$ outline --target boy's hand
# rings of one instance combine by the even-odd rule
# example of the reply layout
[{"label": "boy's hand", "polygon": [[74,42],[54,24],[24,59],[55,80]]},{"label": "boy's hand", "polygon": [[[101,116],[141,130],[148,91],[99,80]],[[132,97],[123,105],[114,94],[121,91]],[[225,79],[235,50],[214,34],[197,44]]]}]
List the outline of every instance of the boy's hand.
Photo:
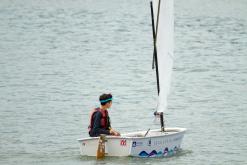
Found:
[{"label": "boy's hand", "polygon": [[111,128],[110,133],[111,135],[116,136],[120,136],[120,133],[112,129]]}]

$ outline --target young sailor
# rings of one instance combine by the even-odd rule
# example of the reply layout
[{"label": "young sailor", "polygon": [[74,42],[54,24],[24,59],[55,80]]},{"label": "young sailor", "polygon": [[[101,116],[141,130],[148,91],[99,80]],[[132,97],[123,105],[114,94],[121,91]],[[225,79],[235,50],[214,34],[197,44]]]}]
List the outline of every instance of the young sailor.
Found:
[{"label": "young sailor", "polygon": [[111,128],[110,118],[108,114],[108,110],[106,110],[112,106],[112,95],[110,94],[102,94],[99,98],[101,105],[100,107],[94,109],[91,114],[90,118],[89,133],[90,136],[93,137],[99,136],[101,134],[111,135],[116,136],[120,136],[120,133],[116,131]]}]

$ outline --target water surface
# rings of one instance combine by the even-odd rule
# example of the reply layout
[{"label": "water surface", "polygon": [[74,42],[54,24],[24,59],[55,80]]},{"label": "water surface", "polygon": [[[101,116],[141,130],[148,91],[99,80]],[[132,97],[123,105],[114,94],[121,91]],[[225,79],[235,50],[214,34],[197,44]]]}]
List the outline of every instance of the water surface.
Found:
[{"label": "water surface", "polygon": [[185,1],[175,0],[175,56],[172,88],[169,100],[169,108],[165,113],[166,125],[189,128],[182,145],[183,149],[178,155],[170,158],[147,159],[133,158],[107,158],[103,161],[97,162],[95,158],[79,157],[79,146],[76,139],[87,136],[87,128],[90,110],[98,105],[98,96],[104,92],[111,92],[114,96],[114,102],[110,113],[113,127],[122,132],[126,132],[160,127],[158,123],[154,122],[152,113],[155,109],[157,96],[155,74],[151,69],[152,57],[152,37],[149,1],[137,0],[133,1],[121,0],[79,0],[69,1],[61,0],[57,1],[53,0],[36,1],[28,0],[19,1],[15,0],[1,0],[0,5],[0,110],[0,164],[7,164],[165,164],[237,164],[241,165],[247,163],[246,127],[247,123],[247,54],[247,2],[243,0],[189,0]]}]

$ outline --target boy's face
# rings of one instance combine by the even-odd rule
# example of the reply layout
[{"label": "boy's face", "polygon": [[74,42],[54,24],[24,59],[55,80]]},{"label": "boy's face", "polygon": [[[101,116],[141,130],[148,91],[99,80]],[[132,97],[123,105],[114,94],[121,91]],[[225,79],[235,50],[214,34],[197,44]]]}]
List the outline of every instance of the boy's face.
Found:
[{"label": "boy's face", "polygon": [[106,104],[108,109],[109,108],[110,108],[112,104],[112,101],[111,101]]}]

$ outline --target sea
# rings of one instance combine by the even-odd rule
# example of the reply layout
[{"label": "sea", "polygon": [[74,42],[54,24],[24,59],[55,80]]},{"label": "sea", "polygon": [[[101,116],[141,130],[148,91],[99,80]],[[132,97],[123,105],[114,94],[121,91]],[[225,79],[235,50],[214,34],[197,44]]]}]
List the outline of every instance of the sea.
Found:
[{"label": "sea", "polygon": [[15,0],[0,0],[0,165],[31,165],[35,164],[60,165],[123,165],[127,164],[136,165],[140,164],[149,165],[242,165],[247,164],[247,13],[247,0],[175,0],[175,52],[171,86],[165,118],[165,127],[181,127],[188,128],[182,143],[182,149],[177,155],[165,158],[108,157],[103,160],[97,161],[95,157],[80,156],[78,138],[88,137],[89,112],[99,105],[98,97],[103,93],[111,93],[113,97],[113,106],[109,111],[113,128],[123,133],[127,132],[160,128],[159,122],[153,116],[157,103],[157,92],[155,72],[152,68],[153,52],[153,42],[149,0]]}]

